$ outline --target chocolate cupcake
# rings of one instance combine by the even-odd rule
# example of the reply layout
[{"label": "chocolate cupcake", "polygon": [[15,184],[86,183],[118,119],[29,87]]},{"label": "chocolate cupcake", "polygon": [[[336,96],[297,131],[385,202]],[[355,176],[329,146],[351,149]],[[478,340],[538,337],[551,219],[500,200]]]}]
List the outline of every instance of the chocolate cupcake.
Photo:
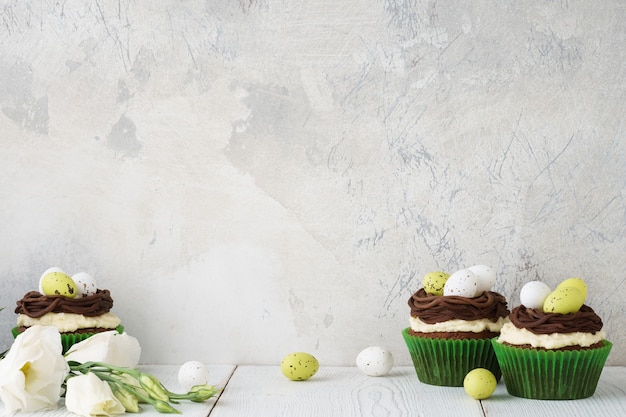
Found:
[{"label": "chocolate cupcake", "polygon": [[[491,339],[499,335],[509,313],[505,297],[498,293],[479,285],[472,291],[464,292],[465,295],[441,295],[428,293],[425,287],[436,293],[428,283],[425,276],[424,286],[412,295],[408,301],[410,309],[409,327],[403,330],[402,334],[409,350],[418,379],[424,383],[443,386],[463,386],[463,379],[468,372],[476,368],[488,368],[499,379],[501,375],[499,365],[491,344]],[[472,282],[477,279],[463,270],[458,272],[470,276]],[[450,278],[454,280],[455,273]]]},{"label": "chocolate cupcake", "polygon": [[[534,307],[528,307],[522,304],[514,308],[509,316],[510,322],[504,325],[498,338],[493,340],[493,346],[499,361],[507,391],[512,395],[524,398],[552,400],[585,398],[594,394],[601,373],[612,346],[606,338],[602,320],[589,305],[582,304],[587,291],[575,291],[568,287],[559,287],[544,300],[526,302]],[[556,312],[547,305],[557,303]],[[568,298],[578,298],[572,303]],[[562,303],[571,305],[561,308]]]}]

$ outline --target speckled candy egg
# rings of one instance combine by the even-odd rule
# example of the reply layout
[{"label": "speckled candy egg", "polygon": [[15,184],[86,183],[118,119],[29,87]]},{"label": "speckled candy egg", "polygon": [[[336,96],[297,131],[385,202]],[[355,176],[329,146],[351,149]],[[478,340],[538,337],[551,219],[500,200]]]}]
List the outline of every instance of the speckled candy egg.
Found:
[{"label": "speckled candy egg", "polygon": [[478,279],[474,273],[468,269],[462,269],[452,274],[448,279],[444,287],[444,296],[452,296],[475,297],[477,294]]},{"label": "speckled candy egg", "polygon": [[568,278],[560,283],[556,288],[569,287],[573,287],[579,289],[583,295],[583,298],[586,299],[587,293],[587,288],[586,284],[584,280],[580,278]]},{"label": "speckled candy egg", "polygon": [[450,276],[450,274],[444,272],[438,271],[430,272],[425,275],[422,280],[422,284],[426,293],[433,295],[442,296],[444,292],[444,287],[447,280]]},{"label": "speckled candy egg", "polygon": [[60,271],[53,271],[44,274],[41,278],[40,283],[40,287],[43,295],[61,295],[68,298],[75,298],[78,292],[76,285],[70,276]]},{"label": "speckled candy egg", "polygon": [[496,389],[497,381],[493,373],[487,369],[481,368],[476,368],[469,372],[464,379],[463,384],[465,392],[473,398],[479,400],[485,399],[491,396]]},{"label": "speckled candy egg", "polygon": [[471,271],[476,275],[477,279],[477,286],[476,295],[479,295],[486,291],[490,291],[495,284],[496,278],[496,274],[495,270],[491,267],[486,265],[476,265],[466,268]]},{"label": "speckled candy egg", "polygon": [[288,379],[295,381],[301,381],[309,379],[316,374],[319,369],[319,363],[313,355],[303,352],[293,352],[284,357],[280,365],[281,371]]},{"label": "speckled candy egg", "polygon": [[394,359],[390,351],[380,346],[372,346],[363,350],[357,355],[356,362],[357,367],[365,374],[369,376],[380,376],[387,375],[393,367]]},{"label": "speckled candy egg", "polygon": [[547,313],[551,313],[568,314],[577,312],[582,306],[584,302],[584,297],[582,292],[578,288],[572,287],[562,287],[556,289],[544,300],[543,311]]},{"label": "speckled candy egg", "polygon": [[177,375],[178,381],[181,387],[185,392],[189,392],[193,386],[206,384],[208,383],[209,373],[208,369],[202,362],[196,361],[187,361],[180,367]]},{"label": "speckled candy egg", "polygon": [[538,281],[530,281],[523,286],[520,292],[520,300],[521,304],[528,308],[537,309],[542,309],[544,304],[545,300],[552,291],[549,286],[542,282]]},{"label": "speckled candy egg", "polygon": [[96,293],[97,289],[97,284],[95,280],[91,275],[86,272],[80,272],[73,275],[72,278],[75,283],[77,287],[78,293],[78,297],[83,297],[92,295]]},{"label": "speckled candy egg", "polygon": [[40,278],[38,285],[38,291],[42,294],[44,294],[44,291],[42,287],[42,284],[45,276],[53,272],[58,272],[64,274],[66,273],[60,268],[58,267],[51,267],[44,271]]}]

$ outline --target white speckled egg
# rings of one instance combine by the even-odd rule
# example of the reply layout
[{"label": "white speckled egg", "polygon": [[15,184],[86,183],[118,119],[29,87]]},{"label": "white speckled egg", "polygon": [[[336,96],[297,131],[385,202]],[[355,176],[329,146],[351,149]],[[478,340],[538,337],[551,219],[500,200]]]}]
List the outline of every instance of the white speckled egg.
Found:
[{"label": "white speckled egg", "polygon": [[73,275],[72,278],[76,285],[78,290],[78,297],[83,297],[95,294],[97,290],[97,284],[95,280],[91,275],[86,272],[80,272]]},{"label": "white speckled egg", "polygon": [[486,265],[475,265],[468,268],[471,271],[477,276],[478,282],[477,287],[477,291],[476,295],[479,295],[486,291],[490,291],[494,285],[496,280],[496,274],[495,270],[491,267]]},{"label": "white speckled egg", "polygon": [[448,279],[444,287],[444,296],[462,296],[471,298],[477,296],[478,279],[475,273],[468,269],[462,269],[452,274]]},{"label": "white speckled egg", "polygon": [[383,376],[389,373],[393,366],[394,362],[393,356],[389,350],[379,346],[372,346],[363,350],[357,355],[356,362],[357,367],[365,374],[369,376]]},{"label": "white speckled egg", "polygon": [[202,362],[196,361],[187,361],[179,368],[178,375],[178,380],[181,387],[185,392],[189,392],[193,386],[199,385],[208,384],[209,372],[207,367]]},{"label": "white speckled egg", "polygon": [[42,286],[42,282],[45,276],[50,273],[55,272],[57,272],[65,274],[65,273],[61,268],[57,267],[51,267],[46,270],[43,273],[40,278],[38,285],[38,289],[41,294],[45,294]]},{"label": "white speckled egg", "polygon": [[542,309],[544,304],[545,300],[552,291],[549,286],[542,282],[538,281],[530,281],[523,286],[520,292],[520,300],[521,304],[528,308],[537,309]]}]

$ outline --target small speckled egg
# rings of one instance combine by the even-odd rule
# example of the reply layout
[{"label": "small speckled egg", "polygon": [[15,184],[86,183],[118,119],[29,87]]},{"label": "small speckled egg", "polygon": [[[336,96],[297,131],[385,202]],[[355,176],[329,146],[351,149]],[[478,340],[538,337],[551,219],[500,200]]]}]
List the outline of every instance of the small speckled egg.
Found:
[{"label": "small speckled egg", "polygon": [[379,346],[372,346],[363,350],[357,355],[356,362],[357,367],[365,374],[369,376],[383,376],[388,374],[392,368],[394,363],[394,359],[392,353],[388,350]]},{"label": "small speckled egg", "polygon": [[476,275],[471,271],[467,269],[462,269],[452,274],[445,283],[444,290],[444,296],[461,296],[470,298],[476,296],[478,281]]},{"label": "small speckled egg", "polygon": [[473,398],[479,400],[485,399],[491,396],[496,389],[497,381],[493,373],[487,369],[481,368],[476,368],[471,371],[465,376],[463,384],[465,392]]},{"label": "small speckled egg", "polygon": [[202,362],[196,361],[187,361],[180,367],[177,375],[178,381],[181,387],[185,392],[189,392],[193,386],[207,384],[209,377],[209,372],[207,367]]},{"label": "small speckled egg", "polygon": [[97,289],[97,284],[95,280],[91,275],[86,272],[80,272],[73,275],[72,279],[75,283],[77,287],[78,293],[77,297],[83,297],[92,295],[96,293]]},{"label": "small speckled egg", "polygon": [[288,379],[295,381],[303,381],[308,379],[315,375],[319,369],[319,363],[313,355],[303,352],[295,352],[289,354],[283,358],[280,365],[281,371]]},{"label": "small speckled egg", "polygon": [[444,272],[438,271],[430,272],[425,275],[422,280],[422,284],[426,293],[433,295],[442,296],[444,292],[444,287],[447,280],[450,276],[450,274]]},{"label": "small speckled egg", "polygon": [[41,294],[44,294],[44,291],[42,287],[43,278],[48,274],[53,272],[57,272],[65,274],[65,271],[58,267],[51,267],[46,270],[43,273],[40,278],[38,285],[38,289]]},{"label": "small speckled egg", "polygon": [[587,293],[587,288],[586,284],[584,280],[580,278],[569,278],[565,280],[558,284],[556,288],[563,287],[573,287],[579,289],[583,295],[583,298],[586,299]]},{"label": "small speckled egg", "polygon": [[520,300],[521,304],[528,308],[537,309],[542,309],[544,304],[545,300],[552,291],[549,286],[542,282],[538,281],[530,281],[523,286],[520,292]]},{"label": "small speckled egg", "polygon": [[41,279],[40,284],[43,295],[61,295],[68,298],[75,298],[78,292],[76,285],[70,276],[62,272],[55,271],[45,274]]},{"label": "small speckled egg", "polygon": [[479,295],[486,291],[490,291],[495,284],[496,278],[496,274],[495,270],[491,267],[486,265],[476,265],[466,268],[471,271],[476,275],[477,279],[477,284],[476,295]]},{"label": "small speckled egg", "polygon": [[577,312],[582,306],[584,302],[584,297],[582,292],[578,288],[572,287],[562,287],[556,289],[544,300],[543,311],[547,313],[551,313],[568,314]]}]

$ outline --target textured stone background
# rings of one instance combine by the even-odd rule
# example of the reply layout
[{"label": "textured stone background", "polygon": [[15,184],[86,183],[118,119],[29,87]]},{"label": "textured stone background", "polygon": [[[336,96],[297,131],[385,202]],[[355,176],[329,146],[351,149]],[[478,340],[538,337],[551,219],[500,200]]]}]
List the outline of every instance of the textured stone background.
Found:
[{"label": "textured stone background", "polygon": [[540,279],[553,286],[567,277],[580,276],[588,280],[589,304],[603,317],[609,337],[615,344],[608,363],[625,365],[626,141],[626,7],[622,1],[421,1],[409,0],[251,1],[3,1],[0,7],[0,272],[4,286],[0,294],[0,343],[9,345],[15,300],[36,287],[41,273],[50,266],[91,273],[115,298],[114,310],[143,347],[143,363],[179,363],[193,358],[213,363],[276,363],[292,350],[313,352],[323,364],[351,364],[362,347],[388,345],[400,365],[410,363],[399,331],[408,325],[407,299],[428,271],[442,269],[449,272],[478,263],[492,264],[499,272],[497,287],[516,306],[520,287],[529,280]]}]

